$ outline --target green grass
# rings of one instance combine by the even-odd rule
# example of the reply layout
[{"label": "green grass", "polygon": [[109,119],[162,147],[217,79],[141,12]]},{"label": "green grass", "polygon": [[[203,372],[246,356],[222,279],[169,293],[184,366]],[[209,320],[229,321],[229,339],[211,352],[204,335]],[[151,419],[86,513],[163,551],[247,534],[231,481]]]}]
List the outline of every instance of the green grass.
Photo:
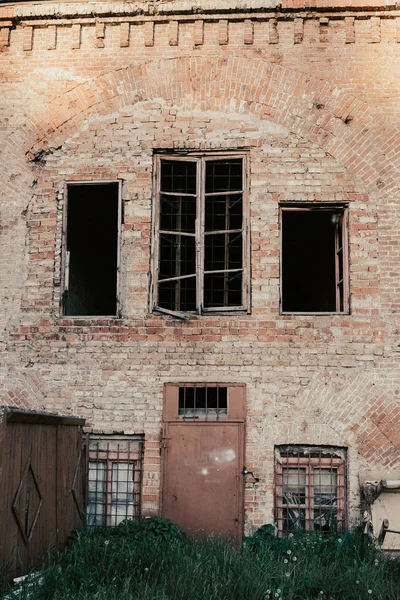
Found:
[{"label": "green grass", "polygon": [[[154,520],[153,526],[120,528],[114,531],[78,532],[65,551],[58,556],[58,560],[43,567],[42,582],[29,581],[20,588],[18,599],[43,600],[292,600],[400,600],[400,560],[387,557],[377,550],[360,534],[345,533],[340,536],[300,535],[290,539],[278,540],[270,536],[251,538],[240,551],[218,539],[195,542],[167,526],[160,520]],[[12,591],[9,598],[18,597]]]}]

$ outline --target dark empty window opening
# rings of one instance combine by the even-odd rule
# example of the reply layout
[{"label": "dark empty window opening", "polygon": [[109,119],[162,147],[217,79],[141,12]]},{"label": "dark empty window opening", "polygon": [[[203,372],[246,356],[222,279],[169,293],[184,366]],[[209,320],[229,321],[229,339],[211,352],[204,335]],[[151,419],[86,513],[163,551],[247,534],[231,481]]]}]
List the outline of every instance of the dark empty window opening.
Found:
[{"label": "dark empty window opening", "polygon": [[202,420],[226,418],[228,413],[228,388],[217,386],[192,386],[183,386],[179,387],[179,404],[178,415],[183,418],[203,419]]},{"label": "dark empty window opening", "polygon": [[347,241],[345,217],[346,213],[344,207],[292,208],[284,207],[282,211],[282,280],[282,312],[348,312],[347,285]]},{"label": "dark empty window opening", "polygon": [[156,217],[154,238],[156,242],[156,255],[154,301],[154,307],[174,311],[200,312],[210,310],[227,310],[244,309],[246,305],[246,249],[245,200],[246,194],[245,155],[179,157],[157,155],[156,160]]},{"label": "dark empty window opening", "polygon": [[322,447],[310,447],[287,446],[275,448],[275,455],[276,464],[275,471],[276,482],[275,491],[275,514],[279,535],[287,536],[300,531],[318,531],[327,533],[331,532],[342,531],[345,527],[346,489],[345,464],[345,450]]},{"label": "dark empty window opening", "polygon": [[64,281],[63,312],[65,316],[112,316],[117,314],[117,281],[118,263],[119,183],[106,183],[102,184],[68,184],[67,196],[66,252],[64,257],[65,273]]}]

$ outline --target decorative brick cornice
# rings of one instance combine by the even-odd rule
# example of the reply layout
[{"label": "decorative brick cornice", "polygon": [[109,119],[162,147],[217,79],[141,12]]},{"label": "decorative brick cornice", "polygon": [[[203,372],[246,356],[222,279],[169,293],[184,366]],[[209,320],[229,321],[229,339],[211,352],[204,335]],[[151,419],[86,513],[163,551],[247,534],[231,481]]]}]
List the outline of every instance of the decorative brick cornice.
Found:
[{"label": "decorative brick cornice", "polygon": [[[36,50],[35,34],[36,30],[46,30],[45,49],[50,50],[57,50],[58,33],[64,29],[70,37],[70,49],[79,49],[81,45],[82,30],[88,28],[89,34],[85,36],[87,40],[93,39],[92,46],[100,49],[107,48],[109,35],[117,28],[120,48],[136,44],[141,40],[145,47],[157,46],[162,39],[167,25],[169,46],[179,47],[181,43],[180,28],[185,27],[186,42],[192,37],[193,47],[213,43],[217,40],[219,45],[230,45],[229,33],[231,24],[242,27],[243,46],[256,44],[256,27],[258,39],[263,43],[278,45],[288,43],[287,30],[281,37],[281,28],[292,27],[293,44],[298,45],[304,42],[316,44],[330,44],[334,35],[336,44],[400,42],[400,11],[393,13],[362,13],[351,15],[344,13],[304,13],[260,12],[235,14],[216,12],[212,14],[180,15],[171,13],[169,17],[160,15],[132,15],[124,17],[107,15],[102,17],[77,15],[70,19],[65,19],[62,14],[55,18],[33,18],[0,20],[0,51],[5,51],[14,46],[19,50],[30,52]],[[306,32],[305,24],[315,22],[319,28],[318,38]],[[383,29],[382,21],[386,18],[397,24]],[[13,35],[14,30],[23,32],[23,36]],[[44,50],[39,44],[38,51]],[[339,38],[336,33],[342,30]],[[216,30],[212,34],[212,26]],[[205,28],[205,23],[211,25]]]},{"label": "decorative brick cornice", "polygon": [[338,0],[278,0],[251,0],[247,1],[239,0],[232,2],[228,0],[174,0],[170,2],[89,2],[85,1],[73,3],[44,1],[32,4],[24,3],[10,3],[0,8],[0,20],[11,20],[16,23],[26,20],[60,20],[80,18],[84,19],[99,18],[121,19],[135,17],[154,17],[175,18],[179,16],[212,15],[228,15],[239,17],[245,15],[261,15],[267,13],[281,14],[304,13],[309,16],[323,12],[337,14],[353,14],[362,12],[387,14],[398,10],[399,5],[391,0],[346,0],[342,2]]}]

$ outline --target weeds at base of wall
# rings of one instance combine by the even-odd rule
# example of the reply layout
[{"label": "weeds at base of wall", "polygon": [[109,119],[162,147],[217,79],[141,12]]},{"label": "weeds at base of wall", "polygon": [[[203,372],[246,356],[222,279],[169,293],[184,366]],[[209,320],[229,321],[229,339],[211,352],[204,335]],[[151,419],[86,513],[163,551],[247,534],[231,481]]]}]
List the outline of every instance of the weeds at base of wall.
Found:
[{"label": "weeds at base of wall", "polygon": [[219,538],[198,542],[190,540],[174,526],[159,519],[149,527],[149,535],[144,534],[145,528],[138,525],[125,525],[112,530],[78,531],[65,551],[59,555],[57,561],[43,566],[40,579],[29,576],[18,588],[8,591],[8,600],[129,600],[316,600],[398,600],[400,585],[400,560],[385,556],[358,532],[338,535],[304,534],[281,540],[272,537],[254,546],[254,539],[248,540],[240,550]]}]

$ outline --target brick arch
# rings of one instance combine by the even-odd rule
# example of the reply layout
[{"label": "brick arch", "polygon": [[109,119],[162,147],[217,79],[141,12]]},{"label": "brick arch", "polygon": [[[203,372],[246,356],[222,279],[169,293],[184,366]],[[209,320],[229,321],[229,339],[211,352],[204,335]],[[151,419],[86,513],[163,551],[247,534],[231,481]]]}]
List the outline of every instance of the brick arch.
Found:
[{"label": "brick arch", "polygon": [[395,469],[400,467],[400,427],[399,416],[400,412],[399,391],[395,384],[391,384],[381,379],[373,373],[362,372],[348,377],[339,377],[339,381],[335,381],[335,375],[327,373],[323,376],[316,374],[299,399],[299,407],[307,417],[307,421],[311,424],[322,424],[339,432],[344,442],[353,440],[358,452],[368,463],[370,467]]},{"label": "brick arch", "polygon": [[20,372],[8,376],[6,380],[2,382],[0,397],[0,406],[2,405],[28,409],[43,409],[47,390],[46,384],[42,377],[37,373],[33,373],[20,371]]},{"label": "brick arch", "polygon": [[[398,187],[398,175],[400,171],[399,132],[371,108],[346,92],[328,82],[264,60],[255,58],[215,57],[182,57],[149,62],[109,72],[76,87],[51,102],[45,109],[34,114],[28,123],[10,137],[7,147],[3,148],[4,163],[12,181],[10,170],[18,165],[19,174],[26,170],[26,157],[39,159],[52,148],[60,146],[66,138],[78,131],[82,121],[91,115],[105,115],[142,100],[159,98],[188,110],[192,109],[250,113],[283,126],[296,135],[318,145],[345,167],[351,169],[367,188],[389,198]],[[20,161],[14,161],[19,147]],[[7,161],[7,153],[14,160]]]}]

